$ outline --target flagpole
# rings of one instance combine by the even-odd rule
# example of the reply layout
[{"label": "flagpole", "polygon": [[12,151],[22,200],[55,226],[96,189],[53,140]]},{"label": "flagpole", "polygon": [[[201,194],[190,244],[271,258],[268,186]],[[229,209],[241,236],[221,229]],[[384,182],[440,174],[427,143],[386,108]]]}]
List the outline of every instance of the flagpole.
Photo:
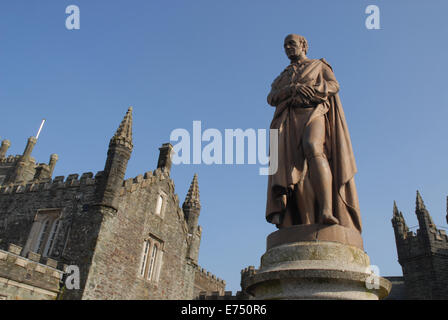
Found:
[{"label": "flagpole", "polygon": [[36,136],[36,140],[38,139],[44,124],[46,121],[46,119],[43,119],[37,134]]}]

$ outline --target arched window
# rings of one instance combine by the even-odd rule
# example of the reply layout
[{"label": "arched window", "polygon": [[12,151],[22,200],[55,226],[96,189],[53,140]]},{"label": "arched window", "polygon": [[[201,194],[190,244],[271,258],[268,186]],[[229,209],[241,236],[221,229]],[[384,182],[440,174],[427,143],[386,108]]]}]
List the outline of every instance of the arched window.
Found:
[{"label": "arched window", "polygon": [[156,262],[158,248],[157,245],[154,244],[153,248],[152,246],[152,250],[151,255],[148,268],[147,279],[150,281],[153,275],[155,262]]},{"label": "arched window", "polygon": [[51,254],[52,252],[55,241],[58,231],[60,223],[60,219],[56,219],[58,220],[53,221],[52,226],[45,249],[43,252],[43,256],[45,257]]},{"label": "arched window", "polygon": [[166,206],[166,202],[167,196],[164,192],[160,192],[157,196],[157,199],[155,209],[155,214],[158,215],[163,218],[164,216]]},{"label": "arched window", "polygon": [[153,282],[157,282],[159,277],[162,262],[162,258],[163,250],[162,252],[163,242],[155,237],[151,237],[144,241],[142,257],[140,268],[139,272],[140,276],[149,281]]},{"label": "arched window", "polygon": [[50,225],[50,220],[51,219],[47,218],[43,221],[42,226],[42,227],[40,231],[39,240],[37,243],[37,247],[33,251],[37,253],[41,253],[48,237],[48,232]]},{"label": "arched window", "polygon": [[60,219],[61,213],[61,209],[42,209],[37,212],[34,222],[32,226],[24,252],[25,254],[31,251],[40,254],[44,257],[51,255],[57,241],[57,237],[60,226],[62,224]]},{"label": "arched window", "polygon": [[151,244],[152,243],[148,240],[147,239],[144,243],[144,247],[143,251],[142,262],[140,271],[140,275],[143,276],[145,275],[147,260],[148,255]]},{"label": "arched window", "polygon": [[160,215],[161,213],[163,202],[163,197],[160,195],[158,195],[156,206],[155,214]]}]

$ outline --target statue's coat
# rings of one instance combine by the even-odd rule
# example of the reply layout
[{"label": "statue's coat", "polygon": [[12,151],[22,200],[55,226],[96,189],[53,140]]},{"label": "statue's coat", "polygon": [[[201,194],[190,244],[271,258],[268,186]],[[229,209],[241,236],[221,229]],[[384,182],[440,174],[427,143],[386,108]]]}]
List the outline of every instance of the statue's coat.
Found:
[{"label": "statue's coat", "polygon": [[272,94],[291,84],[305,84],[313,87],[317,93],[311,100],[315,108],[303,108],[296,99],[290,98],[276,105],[276,110],[270,128],[279,130],[278,161],[278,171],[269,177],[266,214],[266,219],[270,222],[274,213],[283,213],[285,208],[280,197],[285,194],[296,185],[300,183],[307,183],[309,173],[306,159],[303,151],[302,140],[304,129],[317,117],[324,116],[326,124],[325,154],[329,162],[333,178],[333,214],[339,220],[339,224],[343,226],[356,229],[361,232],[361,222],[358,197],[354,180],[354,176],[357,170],[349,134],[342,105],[338,94],[339,88],[331,67],[324,59],[318,60],[307,59],[303,62],[289,65],[273,82],[271,92],[268,98],[268,103],[273,105]]}]

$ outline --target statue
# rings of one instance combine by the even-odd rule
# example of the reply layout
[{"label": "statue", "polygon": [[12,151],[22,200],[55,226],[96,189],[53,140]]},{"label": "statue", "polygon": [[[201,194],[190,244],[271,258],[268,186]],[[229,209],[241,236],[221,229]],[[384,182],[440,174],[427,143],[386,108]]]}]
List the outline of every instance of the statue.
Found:
[{"label": "statue", "polygon": [[291,63],[274,81],[267,99],[268,103],[276,108],[270,128],[278,130],[278,171],[269,177],[266,216],[267,221],[274,224],[280,229],[301,224],[317,224],[332,225],[337,224],[361,232],[361,220],[354,176],[357,170],[344,114],[338,94],[339,86],[331,67],[324,59],[317,60],[307,58],[308,42],[303,36],[292,34],[286,37],[284,43],[285,52]]}]

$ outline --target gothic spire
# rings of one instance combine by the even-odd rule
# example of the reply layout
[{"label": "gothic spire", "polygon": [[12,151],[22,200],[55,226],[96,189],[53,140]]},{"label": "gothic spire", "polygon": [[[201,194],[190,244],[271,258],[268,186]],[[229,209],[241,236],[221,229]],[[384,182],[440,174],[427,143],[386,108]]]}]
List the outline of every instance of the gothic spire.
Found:
[{"label": "gothic spire", "polygon": [[403,215],[401,211],[399,211],[399,210],[395,201],[394,200],[393,211],[393,217],[392,221],[395,222],[399,222],[404,224],[405,226],[406,224],[406,223]]},{"label": "gothic spire", "polygon": [[420,229],[424,229],[427,227],[431,228],[436,226],[435,225],[428,211],[425,206],[422,198],[418,190],[417,189],[416,206],[416,212],[419,223]]},{"label": "gothic spire", "polygon": [[399,217],[400,215],[400,213],[397,207],[396,201],[394,199],[393,210],[393,216],[395,217]]},{"label": "gothic spire", "polygon": [[395,201],[394,200],[393,213],[392,224],[395,232],[396,238],[397,239],[402,239],[406,238],[406,235],[409,231],[403,215],[402,212],[399,211]]},{"label": "gothic spire", "polygon": [[132,112],[133,108],[131,107],[130,106],[126,114],[119,127],[114,135],[111,140],[111,144],[122,144],[127,146],[131,148],[132,149],[133,148],[132,141]]},{"label": "gothic spire", "polygon": [[417,189],[416,204],[416,210],[426,210],[426,208],[424,204],[423,200],[418,190]]},{"label": "gothic spire", "polygon": [[198,178],[197,174],[195,174],[189,189],[185,200],[183,206],[186,206],[199,208],[201,207],[200,203],[199,190],[198,182]]}]

